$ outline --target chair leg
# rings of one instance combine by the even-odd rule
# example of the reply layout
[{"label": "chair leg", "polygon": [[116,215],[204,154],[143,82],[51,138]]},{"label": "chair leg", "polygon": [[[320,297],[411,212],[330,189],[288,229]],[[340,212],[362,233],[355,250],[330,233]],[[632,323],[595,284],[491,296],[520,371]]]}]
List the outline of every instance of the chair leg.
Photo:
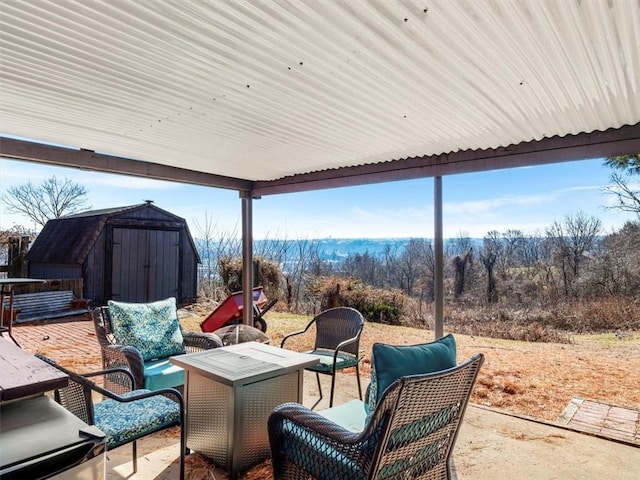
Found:
[{"label": "chair leg", "polygon": [[186,431],[184,427],[184,421],[182,421],[180,427],[180,469],[179,480],[184,480],[185,476],[185,456],[189,450],[186,446]]},{"label": "chair leg", "polygon": [[137,473],[137,441],[134,440],[132,443],[133,467],[133,473]]},{"label": "chair leg", "polygon": [[331,389],[330,396],[330,402],[329,407],[332,408],[333,406],[335,379],[336,373],[335,368],[332,373]]},{"label": "chair leg", "polygon": [[357,363],[355,367],[356,371],[357,381],[359,393],[359,397],[361,401],[363,398],[360,376],[359,371],[359,367]]},{"label": "chair leg", "polygon": [[318,372],[316,372],[316,376],[319,393],[319,399],[312,405],[311,410],[312,410],[320,403],[323,398],[322,387],[321,388],[320,376]]}]

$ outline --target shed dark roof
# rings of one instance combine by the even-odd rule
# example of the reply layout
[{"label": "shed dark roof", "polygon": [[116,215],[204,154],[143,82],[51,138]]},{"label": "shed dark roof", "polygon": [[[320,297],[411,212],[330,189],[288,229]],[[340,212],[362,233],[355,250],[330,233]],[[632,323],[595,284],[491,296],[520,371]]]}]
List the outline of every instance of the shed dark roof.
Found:
[{"label": "shed dark roof", "polygon": [[148,203],[81,212],[48,221],[34,242],[27,255],[27,260],[34,262],[70,264],[82,264],[109,220],[114,217],[127,213],[131,213],[141,209],[152,209],[174,218],[186,224],[185,220],[155,206]]}]

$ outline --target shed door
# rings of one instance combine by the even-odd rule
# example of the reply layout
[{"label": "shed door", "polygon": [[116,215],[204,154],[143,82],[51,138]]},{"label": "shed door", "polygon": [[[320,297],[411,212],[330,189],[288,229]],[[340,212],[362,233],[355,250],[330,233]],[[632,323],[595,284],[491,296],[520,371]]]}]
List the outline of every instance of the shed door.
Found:
[{"label": "shed door", "polygon": [[111,298],[118,301],[131,302],[150,302],[174,296],[179,301],[178,293],[179,283],[179,231],[151,230],[127,228],[113,228],[112,282]]}]

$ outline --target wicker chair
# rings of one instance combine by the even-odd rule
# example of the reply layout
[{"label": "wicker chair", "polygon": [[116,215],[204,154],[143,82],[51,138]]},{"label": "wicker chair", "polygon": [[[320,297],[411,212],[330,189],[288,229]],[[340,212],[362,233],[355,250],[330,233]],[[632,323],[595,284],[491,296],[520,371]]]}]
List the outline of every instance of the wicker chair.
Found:
[{"label": "wicker chair", "polygon": [[[156,390],[150,378],[154,375],[164,375],[166,380],[168,376],[161,369],[169,369],[176,370],[181,374],[172,376],[176,381],[164,382],[163,387],[181,388],[183,384],[183,375],[179,367],[170,365],[167,358],[160,362],[156,361],[152,364],[145,362],[139,350],[134,347],[125,345],[119,345],[114,337],[109,309],[106,305],[93,309],[92,314],[96,335],[101,349],[103,369],[125,368],[131,371],[134,377],[136,388],[147,388],[151,390]],[[182,332],[186,354],[219,347],[223,345],[219,337],[212,333]]]},{"label": "wicker chair", "polygon": [[[106,435],[107,451],[111,450],[128,443],[132,444],[133,473],[137,473],[137,440],[147,435],[176,426],[180,426],[180,480],[184,480],[186,446],[184,424],[185,414],[182,394],[177,389],[162,389],[152,392],[144,389],[133,390],[134,380],[130,372],[126,369],[117,368],[87,373],[80,375],[57,364],[51,359],[38,355],[38,357],[67,374],[69,378],[69,386],[54,391],[54,398],[61,405],[89,425],[94,425]],[[103,382],[115,386],[115,391],[105,389],[91,381],[90,377],[102,377]],[[103,401],[95,401],[93,391],[103,396]]]},{"label": "wicker chair", "polygon": [[320,357],[320,363],[306,369],[315,372],[320,396],[317,402],[313,405],[312,410],[322,400],[323,396],[319,374],[326,374],[332,376],[329,407],[333,406],[335,379],[336,371],[355,366],[359,395],[362,400],[362,391],[359,370],[359,347],[360,339],[364,326],[364,317],[356,310],[349,307],[337,307],[326,310],[315,316],[309,324],[302,330],[287,335],[282,339],[280,347],[284,348],[285,342],[291,337],[305,333],[315,324],[316,330],[316,336],[313,351],[306,352]]},{"label": "wicker chair", "polygon": [[318,412],[314,412],[299,404],[289,403],[277,407],[272,413],[268,422],[271,453],[275,480],[290,479],[347,479],[351,480],[370,479],[452,479],[451,454],[471,392],[484,358],[482,354],[476,354],[464,363],[450,369],[434,373],[401,377],[385,391],[368,421],[363,420],[363,430],[355,432],[335,423]]}]

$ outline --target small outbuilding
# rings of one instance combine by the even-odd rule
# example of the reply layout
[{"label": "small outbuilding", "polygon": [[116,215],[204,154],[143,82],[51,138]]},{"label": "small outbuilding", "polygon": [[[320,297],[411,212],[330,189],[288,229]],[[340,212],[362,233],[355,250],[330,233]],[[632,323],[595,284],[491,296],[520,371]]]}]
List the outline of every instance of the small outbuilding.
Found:
[{"label": "small outbuilding", "polygon": [[49,220],[32,245],[27,255],[29,276],[36,278],[83,278],[83,297],[103,306],[110,299],[127,302],[150,302],[174,296],[179,304],[194,302],[197,295],[197,274],[200,258],[185,220],[153,205],[150,200],[142,204],[85,212]]}]

